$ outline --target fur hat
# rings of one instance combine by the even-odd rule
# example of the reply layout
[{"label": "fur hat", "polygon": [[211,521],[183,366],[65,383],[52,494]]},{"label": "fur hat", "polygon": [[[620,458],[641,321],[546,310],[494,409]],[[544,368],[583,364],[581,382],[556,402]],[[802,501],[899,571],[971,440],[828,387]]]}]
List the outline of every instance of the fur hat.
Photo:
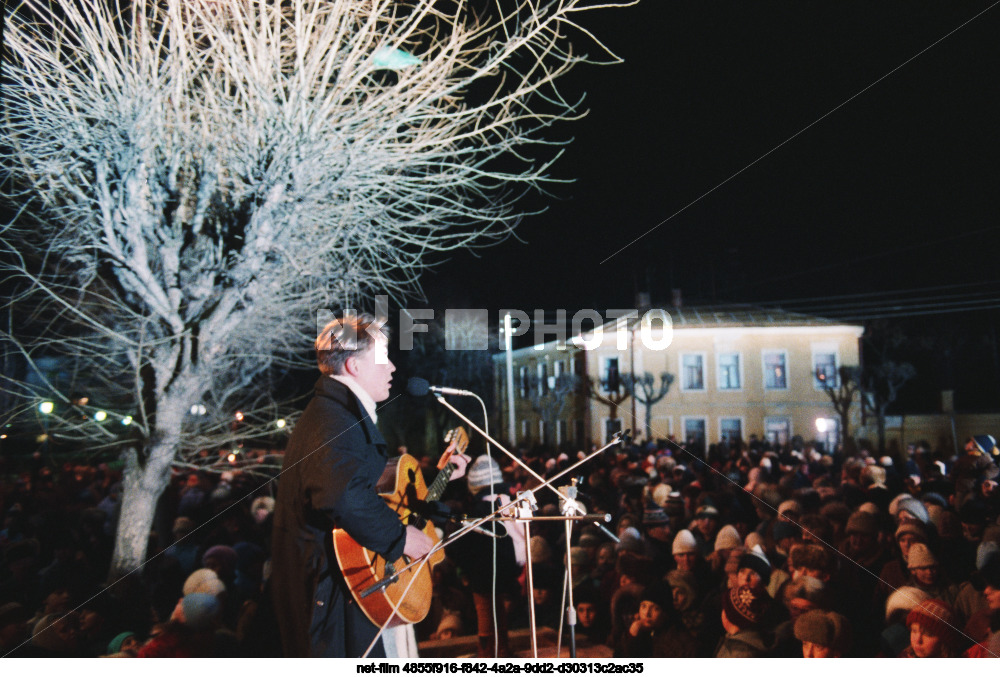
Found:
[{"label": "fur hat", "polygon": [[777,511],[779,515],[791,514],[797,517],[801,515],[802,511],[802,506],[795,500],[789,499],[780,503]]},{"label": "fur hat", "polygon": [[201,593],[194,593],[183,596],[181,603],[184,620],[184,625],[196,631],[206,631],[212,629],[221,617],[222,607],[218,599],[212,595]]},{"label": "fur hat", "polygon": [[731,588],[724,594],[722,607],[728,621],[741,629],[747,629],[758,625],[761,621],[770,601],[770,597],[762,585],[753,587],[744,585]]},{"label": "fur hat", "polygon": [[843,653],[850,645],[851,630],[849,621],[843,616],[835,612],[816,609],[807,612],[797,618],[794,624],[794,635],[796,639],[832,649]]},{"label": "fur hat", "polygon": [[715,551],[726,549],[738,548],[742,546],[742,542],[736,529],[731,525],[727,524],[721,528],[716,537],[714,547]]},{"label": "fur hat", "polygon": [[930,594],[925,591],[913,586],[902,586],[895,590],[888,598],[886,602],[885,617],[887,624],[894,613],[901,611],[908,613],[922,602],[930,598]]},{"label": "fur hat", "polygon": [[862,511],[855,511],[848,520],[845,531],[849,535],[854,533],[865,534],[875,536],[878,532],[878,527],[877,518],[870,513]]},{"label": "fur hat", "polygon": [[959,638],[959,632],[955,627],[957,620],[953,608],[942,600],[931,598],[923,601],[908,614],[906,621],[907,627],[919,622],[923,631],[930,635],[938,637],[946,644],[953,646]]},{"label": "fur hat", "polygon": [[180,516],[175,519],[172,526],[172,533],[176,536],[186,535],[194,529],[193,521],[189,518],[184,516]]},{"label": "fur hat", "polygon": [[467,471],[467,481],[469,488],[472,493],[476,493],[482,488],[487,487],[491,484],[500,484],[503,480],[502,472],[498,463],[494,459],[484,454],[476,458]]},{"label": "fur hat", "polygon": [[823,571],[825,572],[829,571],[831,563],[831,558],[829,553],[826,548],[821,545],[813,543],[801,543],[793,546],[789,552],[789,559],[790,565],[794,568],[803,568]]},{"label": "fur hat", "polygon": [[675,536],[672,546],[672,555],[690,552],[698,552],[697,542],[691,531],[683,529]]},{"label": "fur hat", "polygon": [[938,565],[938,561],[926,544],[918,542],[912,545],[908,551],[907,562],[908,569],[930,567]]},{"label": "fur hat", "polygon": [[811,576],[800,576],[799,578],[788,583],[787,595],[787,599],[803,599],[812,603],[817,606],[825,606],[826,602],[825,596],[826,586],[821,580]]},{"label": "fur hat", "polygon": [[[697,597],[697,580],[695,576],[692,572],[674,569],[667,573],[666,580],[671,587],[685,590],[688,601],[688,608],[694,602]],[[687,607],[683,609],[678,609],[678,611],[685,611]]]}]

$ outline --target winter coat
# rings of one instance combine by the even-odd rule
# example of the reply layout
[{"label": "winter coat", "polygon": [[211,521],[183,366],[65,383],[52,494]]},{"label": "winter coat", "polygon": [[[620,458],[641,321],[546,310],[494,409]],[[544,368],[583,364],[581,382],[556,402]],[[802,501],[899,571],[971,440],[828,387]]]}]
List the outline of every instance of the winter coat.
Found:
[{"label": "winter coat", "polygon": [[[387,463],[386,443],[359,401],[347,386],[324,375],[317,384],[315,394],[299,420],[288,443],[279,480],[273,530],[271,590],[286,657],[324,656],[329,657],[360,656],[378,631],[351,596],[333,554],[332,528],[342,528],[362,546],[395,562],[402,554],[405,543],[405,527],[374,489]],[[381,654],[380,642],[370,655]]]}]

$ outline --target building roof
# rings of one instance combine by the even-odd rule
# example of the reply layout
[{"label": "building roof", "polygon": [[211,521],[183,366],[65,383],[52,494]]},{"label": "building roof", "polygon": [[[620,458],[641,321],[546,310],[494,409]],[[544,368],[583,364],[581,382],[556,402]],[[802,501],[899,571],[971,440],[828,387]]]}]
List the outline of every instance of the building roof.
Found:
[{"label": "building roof", "polygon": [[[776,307],[770,308],[745,304],[675,307],[664,308],[670,316],[673,329],[715,329],[747,327],[821,327],[838,328],[853,327],[859,334],[863,327],[836,320],[781,309]],[[517,355],[533,350],[536,346],[528,344],[514,349],[513,353]],[[618,321],[612,320],[602,325],[602,331],[613,332]],[[503,350],[493,359],[503,359]],[[556,344],[554,340],[541,345]],[[567,313],[567,318],[573,317],[571,313]]]},{"label": "building roof", "polygon": [[843,322],[806,314],[789,311],[778,308],[770,308],[748,305],[729,305],[727,306],[696,306],[667,309],[675,328],[682,327],[729,327],[752,326],[842,326]]}]

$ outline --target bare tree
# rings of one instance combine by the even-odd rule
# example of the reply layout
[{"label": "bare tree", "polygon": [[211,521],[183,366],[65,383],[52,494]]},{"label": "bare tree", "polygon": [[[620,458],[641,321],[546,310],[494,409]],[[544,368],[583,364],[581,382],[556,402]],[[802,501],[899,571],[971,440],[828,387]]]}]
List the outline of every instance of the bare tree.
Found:
[{"label": "bare tree", "polygon": [[839,433],[841,445],[845,445],[850,437],[850,411],[861,388],[861,369],[856,366],[840,366],[837,372],[837,378],[830,378],[826,371],[818,368],[816,376],[820,380],[822,389],[830,398],[833,406],[840,419]]},{"label": "bare tree", "polygon": [[644,433],[648,442],[653,436],[653,430],[651,425],[652,413],[652,405],[662,400],[668,393],[676,377],[667,371],[660,374],[660,383],[658,389],[655,385],[655,377],[649,372],[644,372],[642,376],[636,377],[632,374],[626,374],[623,378],[623,384],[626,391],[638,402],[645,406],[645,422]]},{"label": "bare tree", "polygon": [[885,452],[886,422],[886,416],[888,409],[896,400],[902,387],[916,376],[916,368],[909,362],[896,362],[889,359],[874,367],[867,367],[864,372],[865,394],[869,404],[876,417],[879,450]]},{"label": "bare tree", "polygon": [[543,379],[533,374],[529,379],[529,399],[531,410],[538,414],[544,425],[545,434],[540,436],[539,442],[544,445],[549,444],[550,436],[557,426],[561,416],[568,408],[577,404],[583,381],[579,375],[565,373],[558,376],[550,376]]},{"label": "bare tree", "polygon": [[[598,45],[605,63],[616,59],[573,21],[586,0],[533,0],[491,4],[478,15],[464,3],[397,0],[24,0],[5,16],[5,113],[1,150],[8,196],[19,214],[2,232],[4,272],[14,287],[4,336],[27,364],[52,355],[67,361],[91,401],[132,419],[126,439],[123,505],[112,569],[122,572],[142,565],[154,506],[181,454],[232,433],[228,418],[236,401],[258,408],[261,422],[274,407],[266,396],[266,373],[307,362],[319,308],[352,304],[372,292],[400,296],[415,290],[419,273],[438,253],[502,240],[519,219],[519,195],[545,181],[554,158],[551,124],[580,116],[579,101],[564,99],[555,83],[576,64],[593,60],[575,50],[571,35]],[[73,394],[43,378],[32,388],[12,382],[28,408],[39,395],[72,407]],[[62,436],[92,440],[120,434],[75,417],[63,417]],[[198,405],[220,418],[208,426]]]}]

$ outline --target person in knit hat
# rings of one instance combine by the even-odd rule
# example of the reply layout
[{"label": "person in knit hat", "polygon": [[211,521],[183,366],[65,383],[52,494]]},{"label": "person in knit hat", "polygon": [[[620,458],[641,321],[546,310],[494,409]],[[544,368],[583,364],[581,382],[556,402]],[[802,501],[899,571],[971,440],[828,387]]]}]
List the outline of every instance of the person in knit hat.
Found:
[{"label": "person in knit hat", "polygon": [[769,645],[762,624],[770,599],[764,587],[741,585],[724,592],[722,600],[721,620],[725,633],[716,649],[715,658],[739,658],[758,657],[764,655]]},{"label": "person in knit hat", "polygon": [[138,652],[138,658],[176,658],[209,657],[214,655],[215,631],[221,621],[222,605],[216,597],[203,593],[194,593],[185,596],[179,600],[168,622],[155,630],[151,638]]},{"label": "person in knit hat", "polygon": [[677,642],[678,637],[668,634],[674,622],[670,586],[664,581],[658,581],[645,588],[639,597],[640,601],[639,608],[628,630],[622,637],[622,645],[615,654],[630,657],[675,657],[678,650],[685,651],[686,657],[693,657],[693,646],[689,643],[685,646]]},{"label": "person in knit hat", "polygon": [[654,503],[649,503],[645,508],[642,519],[642,525],[645,532],[645,551],[661,569],[667,569],[672,563],[672,534],[670,524],[670,519],[662,508]]},{"label": "person in knit hat", "polygon": [[712,504],[704,504],[698,508],[689,528],[697,540],[699,551],[703,557],[707,557],[712,551],[713,545],[720,522],[720,513]]},{"label": "person in knit hat", "polygon": [[906,619],[912,609],[924,601],[931,598],[929,594],[918,588],[910,586],[901,586],[889,595],[885,605],[885,628],[881,631],[879,657],[897,657],[909,646],[910,639]]},{"label": "person in knit hat", "polygon": [[807,658],[827,658],[840,657],[850,648],[851,630],[849,621],[843,616],[835,612],[816,609],[805,613],[796,619],[794,625],[794,635],[802,644],[802,657]]},{"label": "person in knit hat", "polygon": [[226,590],[226,586],[219,578],[214,570],[207,568],[203,568],[195,571],[184,581],[183,592],[184,595],[199,593],[209,594],[217,597],[223,594]]},{"label": "person in knit hat", "polygon": [[758,545],[742,554],[738,563],[738,586],[757,586],[766,587],[771,578],[772,568],[763,551]]},{"label": "person in knit hat", "polygon": [[957,586],[951,584],[947,579],[934,553],[924,543],[916,543],[908,550],[908,560],[907,564],[910,575],[906,582],[907,585],[917,587],[934,597],[944,600],[949,604],[954,604],[958,591]]},{"label": "person in knit hat", "polygon": [[961,637],[959,630],[956,626],[957,620],[951,606],[942,600],[930,598],[922,602],[907,615],[906,623],[910,630],[910,645],[901,653],[899,657],[916,657],[920,658],[951,657],[957,656]]},{"label": "person in knit hat", "polygon": [[735,527],[727,524],[720,529],[716,537],[713,551],[707,559],[715,576],[721,577],[729,554],[731,550],[742,547],[742,541]]},{"label": "person in knit hat", "polygon": [[[477,615],[478,657],[510,656],[506,601],[518,593],[518,559],[525,559],[528,551],[535,565],[536,589],[549,567],[559,567],[547,542],[540,534],[532,538],[530,544],[523,540],[523,526],[510,522],[500,525],[496,522],[487,522],[483,527],[488,531],[494,530],[498,537],[474,532],[462,537],[446,548],[448,554],[468,577]],[[509,502],[500,465],[489,456],[483,453],[467,467],[466,478],[470,495],[465,512],[473,518],[485,517]],[[498,601],[494,605],[494,590]]]},{"label": "person in knit hat", "polygon": [[699,558],[700,553],[696,539],[692,532],[686,529],[682,529],[675,537],[672,546],[672,553],[676,563],[678,570],[687,571],[694,571]]}]

